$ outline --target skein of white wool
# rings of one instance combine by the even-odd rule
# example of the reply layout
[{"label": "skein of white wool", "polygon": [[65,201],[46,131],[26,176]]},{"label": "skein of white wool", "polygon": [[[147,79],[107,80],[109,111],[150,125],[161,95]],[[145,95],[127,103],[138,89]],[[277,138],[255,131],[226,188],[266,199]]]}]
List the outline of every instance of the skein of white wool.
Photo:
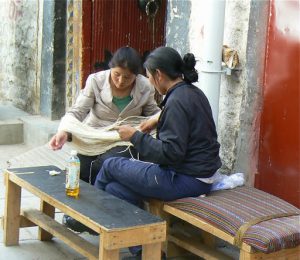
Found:
[{"label": "skein of white wool", "polygon": [[138,128],[139,124],[143,121],[148,120],[148,117],[136,116],[126,118],[122,120],[117,121],[113,124],[105,127],[94,128],[85,124],[84,124],[71,115],[65,115],[62,119],[58,131],[65,131],[72,134],[72,142],[69,144],[81,154],[92,156],[101,154],[114,147],[119,146],[127,146],[132,145],[127,141],[122,141],[118,133],[114,128],[123,124],[129,124],[134,127]]}]

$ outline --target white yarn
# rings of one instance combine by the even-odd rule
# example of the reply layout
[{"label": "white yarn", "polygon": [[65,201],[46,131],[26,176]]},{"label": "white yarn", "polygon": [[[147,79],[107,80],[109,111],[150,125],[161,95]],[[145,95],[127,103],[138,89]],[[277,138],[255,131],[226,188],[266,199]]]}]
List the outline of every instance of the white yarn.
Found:
[{"label": "white yarn", "polygon": [[70,144],[81,154],[92,156],[101,154],[114,147],[119,146],[129,146],[130,142],[126,141],[122,141],[118,133],[114,128],[123,124],[129,124],[134,127],[138,128],[139,124],[143,121],[149,117],[136,116],[128,117],[122,120],[117,121],[111,125],[104,127],[94,128],[83,123],[74,117],[70,115],[65,115],[62,119],[59,128],[59,130],[65,131],[72,134],[72,141]]}]

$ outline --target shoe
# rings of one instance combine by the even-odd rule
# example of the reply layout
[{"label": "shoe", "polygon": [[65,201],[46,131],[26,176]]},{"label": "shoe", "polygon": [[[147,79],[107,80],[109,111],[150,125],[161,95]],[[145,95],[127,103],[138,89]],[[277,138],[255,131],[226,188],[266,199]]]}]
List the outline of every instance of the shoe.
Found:
[{"label": "shoe", "polygon": [[86,232],[87,232],[92,235],[98,235],[98,233],[97,233],[88,227],[84,225],[78,221],[67,215],[64,215],[62,220],[62,224],[73,231],[81,233]]},{"label": "shoe", "polygon": [[141,260],[142,258],[142,251],[140,251],[136,254],[131,256],[126,256],[121,259],[123,260]]},{"label": "shoe", "polygon": [[[122,258],[122,260],[141,260],[142,258],[142,251],[139,251],[138,253],[132,256],[127,256]],[[167,259],[165,253],[163,252],[162,251],[161,260],[165,260]]]}]

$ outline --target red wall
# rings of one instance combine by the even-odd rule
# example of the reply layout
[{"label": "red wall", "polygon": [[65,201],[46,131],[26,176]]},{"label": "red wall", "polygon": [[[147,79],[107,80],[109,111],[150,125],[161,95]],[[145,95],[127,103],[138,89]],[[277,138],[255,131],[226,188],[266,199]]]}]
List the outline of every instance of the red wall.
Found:
[{"label": "red wall", "polygon": [[270,16],[268,32],[263,92],[263,107],[261,123],[258,174],[255,179],[256,187],[278,196],[300,208],[300,147],[299,143],[300,139],[300,110],[299,106],[300,98],[300,94],[299,90],[300,86],[300,28],[299,24],[300,20],[300,9],[298,0],[287,1],[273,0],[270,6]]},{"label": "red wall", "polygon": [[87,77],[93,70],[95,62],[104,60],[104,48],[113,52],[120,47],[128,45],[138,50],[141,55],[146,51],[152,50],[159,46],[164,45],[165,31],[166,0],[161,0],[161,5],[155,17],[154,24],[154,35],[152,24],[145,12],[139,9],[137,0],[84,0],[83,5],[83,84]]}]

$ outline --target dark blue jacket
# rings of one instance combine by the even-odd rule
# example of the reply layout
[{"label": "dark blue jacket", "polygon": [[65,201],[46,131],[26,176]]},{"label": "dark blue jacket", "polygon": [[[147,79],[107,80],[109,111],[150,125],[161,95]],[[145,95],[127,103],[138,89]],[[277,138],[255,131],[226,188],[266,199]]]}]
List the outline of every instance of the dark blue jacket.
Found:
[{"label": "dark blue jacket", "polygon": [[132,137],[130,141],[140,154],[143,160],[159,164],[163,167],[171,168],[176,172],[181,174],[192,175],[198,177],[211,177],[221,165],[219,154],[219,144],[217,140],[217,135],[211,109],[208,100],[202,91],[194,85],[190,85],[184,82],[177,84],[169,90],[162,104],[164,106],[157,126],[157,139],[152,138],[150,135],[137,131]]}]

